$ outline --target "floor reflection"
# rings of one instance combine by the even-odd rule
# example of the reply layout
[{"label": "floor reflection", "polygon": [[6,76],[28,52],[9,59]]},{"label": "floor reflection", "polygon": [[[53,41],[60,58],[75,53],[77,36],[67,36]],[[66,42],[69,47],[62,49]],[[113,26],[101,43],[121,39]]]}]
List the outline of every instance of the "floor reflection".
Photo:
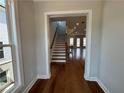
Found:
[{"label": "floor reflection", "polygon": [[76,49],[72,49],[72,53],[70,53],[69,58],[71,59],[82,60],[80,59],[85,60],[86,54],[86,49],[80,48],[74,48]]}]

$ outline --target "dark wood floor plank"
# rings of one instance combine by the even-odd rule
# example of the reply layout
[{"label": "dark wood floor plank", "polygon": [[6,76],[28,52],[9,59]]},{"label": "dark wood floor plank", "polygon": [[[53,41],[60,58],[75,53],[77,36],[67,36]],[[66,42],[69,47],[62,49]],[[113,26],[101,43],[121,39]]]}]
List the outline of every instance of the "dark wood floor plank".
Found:
[{"label": "dark wood floor plank", "polygon": [[74,55],[74,57],[69,59],[66,63],[51,63],[51,68],[52,74],[50,79],[48,80],[38,80],[29,92],[30,93],[104,93],[97,83],[95,82],[93,82],[85,81],[84,76],[83,78],[84,72],[84,66],[85,62],[83,58],[81,57],[83,56],[76,58]]},{"label": "dark wood floor plank", "polygon": [[87,81],[88,85],[92,91],[94,93],[104,93],[104,92],[100,87],[97,82],[91,81]]}]

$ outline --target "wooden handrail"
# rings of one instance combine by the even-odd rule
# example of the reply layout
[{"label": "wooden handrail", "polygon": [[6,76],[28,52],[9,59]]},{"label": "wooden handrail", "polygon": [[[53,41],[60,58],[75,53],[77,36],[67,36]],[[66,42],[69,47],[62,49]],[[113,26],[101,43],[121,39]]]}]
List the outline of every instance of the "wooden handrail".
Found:
[{"label": "wooden handrail", "polygon": [[67,37],[67,33],[65,34],[66,38],[65,42],[66,54],[66,62],[68,59],[68,48]]},{"label": "wooden handrail", "polygon": [[58,28],[58,24],[56,28],[56,29],[52,42],[50,49],[52,49],[53,45],[54,45],[55,39],[57,32]]},{"label": "wooden handrail", "polygon": [[0,7],[5,8],[6,8],[6,7],[0,4]]}]

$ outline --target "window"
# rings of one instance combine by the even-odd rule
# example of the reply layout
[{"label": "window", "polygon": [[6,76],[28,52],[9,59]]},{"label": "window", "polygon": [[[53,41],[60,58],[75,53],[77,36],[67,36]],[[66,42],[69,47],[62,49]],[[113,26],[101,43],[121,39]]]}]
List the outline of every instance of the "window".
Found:
[{"label": "window", "polygon": [[5,89],[13,84],[14,84],[14,79],[13,70],[12,53],[11,49],[12,51],[11,47],[12,48],[9,37],[9,32],[7,22],[6,10],[6,6],[5,1],[7,0],[0,0],[0,93]]},{"label": "window", "polygon": [[73,46],[74,44],[74,38],[70,38],[70,46]]},{"label": "window", "polygon": [[77,42],[75,43],[77,43],[77,47],[80,47],[80,38],[77,38]]},{"label": "window", "polygon": [[[4,58],[3,48],[1,46],[0,51],[0,59],[3,58]],[[3,42],[0,42],[0,46],[4,45],[3,44]]]},{"label": "window", "polygon": [[86,46],[86,37],[84,37],[83,40],[83,46]]}]

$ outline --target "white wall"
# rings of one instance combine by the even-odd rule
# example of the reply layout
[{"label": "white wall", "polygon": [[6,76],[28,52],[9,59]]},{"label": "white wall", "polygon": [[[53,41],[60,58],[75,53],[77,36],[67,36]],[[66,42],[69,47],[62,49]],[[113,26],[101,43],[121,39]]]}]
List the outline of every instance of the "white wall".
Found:
[{"label": "white wall", "polygon": [[[25,78],[25,86],[27,86],[30,82],[37,74],[41,75],[45,75],[47,74],[45,50],[46,49],[45,42],[44,14],[45,12],[56,11],[80,10],[87,9],[91,9],[93,10],[92,41],[92,45],[91,52],[92,50],[91,59],[91,67],[90,65],[91,71],[90,76],[95,77],[93,76],[98,76],[98,72],[99,74],[99,78],[103,83],[110,91],[112,93],[123,93],[124,91],[123,87],[124,85],[124,72],[123,74],[124,68],[124,61],[123,63],[124,57],[124,49],[123,51],[124,43],[123,39],[124,35],[123,27],[124,21],[124,11],[123,13],[124,7],[124,2],[117,2],[119,1],[113,2],[109,2],[107,1],[104,6],[104,12],[102,11],[103,7],[103,3],[102,2],[92,1],[83,2],[79,1],[78,2],[72,1],[74,2],[64,1],[59,1],[49,2],[51,1],[44,2],[38,1],[33,4],[33,2],[28,0],[26,1],[23,0],[17,4],[19,4],[20,25],[21,27],[22,52],[23,54],[24,74]],[[103,17],[102,34],[101,33],[102,12],[103,13]],[[36,30],[34,29],[34,25],[36,26]],[[36,38],[36,47],[35,44],[35,39]],[[100,46],[102,46],[101,51],[100,50]],[[101,38],[101,34],[102,36],[102,41]],[[35,13],[34,11],[33,9],[35,9]],[[36,37],[35,37],[35,33],[36,33]],[[35,56],[35,52],[36,50],[36,54]],[[34,8],[32,7],[35,6]],[[101,56],[101,61],[100,59]]]},{"label": "white wall", "polygon": [[64,34],[66,33],[66,21],[58,21],[58,29],[59,33]]},{"label": "white wall", "polygon": [[109,2],[108,0],[105,4],[104,9],[103,24],[102,41],[101,56],[100,73],[99,77],[100,79],[103,83],[110,91],[110,93],[124,93],[124,48],[123,50],[124,46],[124,1],[113,1],[113,3],[112,0]]},{"label": "white wall", "polygon": [[[33,1],[30,0],[29,2],[29,0],[25,1],[26,0],[21,0],[19,1],[18,2],[19,18],[20,29],[21,35],[22,52],[23,61],[24,73],[24,84],[25,84],[24,88],[27,87],[28,84],[35,78],[37,74],[36,65],[37,64],[36,61],[36,56],[35,37],[36,39],[35,35],[35,31],[34,16],[34,8]],[[20,93],[22,93],[21,91]]]},{"label": "white wall", "polygon": [[51,45],[54,37],[55,31],[56,33],[57,22],[50,22],[50,33],[49,31],[50,35],[49,34],[50,38],[50,45]]},{"label": "white wall", "polygon": [[56,11],[62,11],[77,10],[81,10],[92,9],[93,11],[93,22],[92,27],[93,25],[92,32],[92,47],[91,52],[92,50],[91,59],[91,64],[90,69],[91,67],[91,71],[90,75],[93,76],[97,76],[98,70],[98,68],[97,70],[100,60],[100,46],[101,30],[101,26],[102,4],[99,0],[99,2],[97,1],[77,1],[79,2],[75,1],[51,1],[43,2],[39,0],[40,1],[35,2],[35,17],[36,31],[37,35],[36,33],[37,40],[36,38],[37,46],[37,66],[38,74],[42,75],[46,75],[47,71],[45,51],[46,48],[45,43],[46,42],[45,40],[44,19],[44,14],[45,12]]}]

